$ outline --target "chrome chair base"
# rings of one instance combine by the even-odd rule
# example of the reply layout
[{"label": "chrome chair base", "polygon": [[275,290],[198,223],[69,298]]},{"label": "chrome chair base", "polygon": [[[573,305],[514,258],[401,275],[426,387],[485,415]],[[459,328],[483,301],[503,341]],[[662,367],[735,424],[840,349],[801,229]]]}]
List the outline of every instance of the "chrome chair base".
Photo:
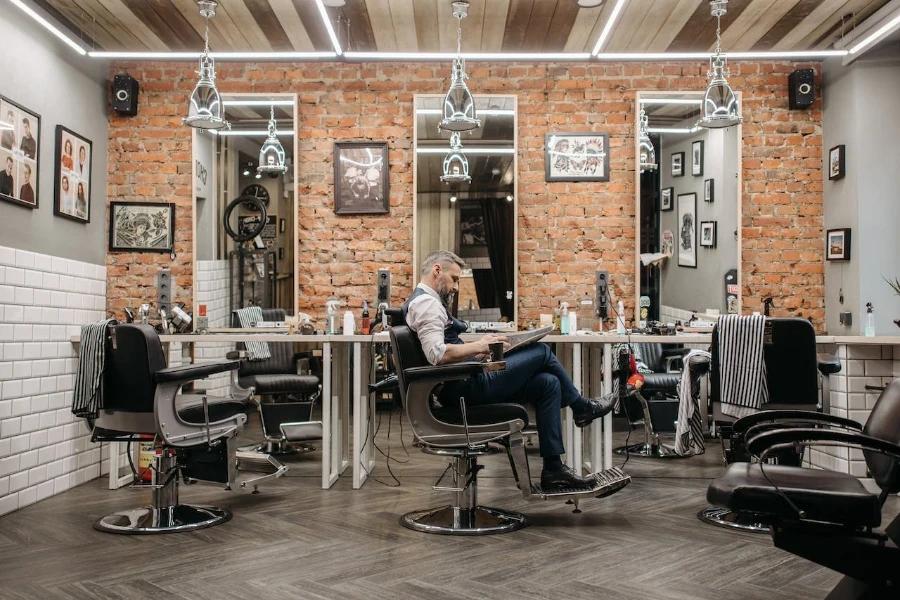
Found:
[{"label": "chrome chair base", "polygon": [[309,453],[315,451],[316,447],[310,444],[292,442],[283,439],[279,440],[267,440],[254,445],[239,448],[240,451],[247,452],[253,452],[277,456],[282,456]]},{"label": "chrome chair base", "polygon": [[513,532],[527,525],[526,515],[516,512],[481,506],[477,506],[473,509],[460,508],[447,505],[437,508],[411,512],[404,515],[400,518],[400,522],[403,526],[420,532],[449,535],[484,535]]},{"label": "chrome chair base", "polygon": [[149,534],[172,533],[196,530],[215,526],[231,520],[233,514],[227,509],[179,504],[174,506],[157,509],[150,507],[121,511],[101,518],[93,524],[93,528],[101,532],[120,534]]},{"label": "chrome chair base", "polygon": [[692,455],[680,455],[675,452],[674,447],[664,444],[639,443],[614,449],[614,453],[618,455],[628,455],[651,458],[686,458]]},{"label": "chrome chair base", "polygon": [[697,517],[703,522],[722,527],[753,533],[770,533],[771,529],[770,525],[764,521],[762,516],[756,513],[733,511],[727,509],[715,507],[709,507],[698,512]]}]

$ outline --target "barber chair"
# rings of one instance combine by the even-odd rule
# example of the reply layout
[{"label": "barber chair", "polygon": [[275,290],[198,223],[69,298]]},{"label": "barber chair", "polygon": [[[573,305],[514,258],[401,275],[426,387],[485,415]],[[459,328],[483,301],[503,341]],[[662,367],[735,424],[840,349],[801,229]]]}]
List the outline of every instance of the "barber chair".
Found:
[{"label": "barber chair", "polygon": [[[707,498],[713,504],[739,512],[751,512],[769,524],[775,546],[846,575],[828,596],[830,600],[856,598],[900,598],[900,515],[882,531],[875,530],[881,525],[883,505],[889,496],[900,492],[900,379],[895,379],[880,395],[864,428],[855,421],[813,412],[774,411],[753,416],[759,419],[744,432],[748,453],[760,461],[755,463],[734,463],[708,487]],[[857,478],[849,474],[784,465],[765,464],[768,455],[797,447],[823,445],[862,449],[869,473],[881,491],[878,495],[871,494]]]},{"label": "barber chair", "polygon": [[[800,318],[766,318],[763,348],[769,402],[761,407],[761,412],[737,419],[723,413],[719,369],[719,358],[722,349],[718,334],[718,326],[713,327],[710,372],[710,396],[714,427],[720,438],[726,466],[736,462],[749,462],[752,456],[747,452],[746,432],[759,421],[762,411],[816,411],[820,409],[818,402],[818,373],[825,377],[840,370],[840,363],[831,356],[817,354],[815,332],[808,320]],[[767,533],[770,529],[768,524],[756,514],[742,511],[736,512],[716,506],[699,511],[698,518],[706,523],[758,533]],[[782,465],[800,466],[804,452],[800,447],[768,453],[767,460]]]},{"label": "barber chair", "polygon": [[[263,478],[281,476],[288,469],[270,457],[265,459],[236,452],[235,437],[246,421],[246,404],[197,394],[177,394],[183,385],[215,374],[237,370],[240,360],[228,360],[167,368],[159,337],[151,326],[144,324],[122,324],[110,327],[106,345],[102,380],[104,403],[92,425],[92,442],[128,442],[139,436],[154,437],[156,452],[152,466],[152,481],[149,485],[134,483],[135,488],[150,487],[151,505],[139,509],[122,511],[99,519],[93,526],[99,531],[124,534],[146,534],[188,531],[218,525],[231,519],[230,510],[179,503],[178,488],[179,473],[186,480],[225,484],[226,488],[254,486]],[[239,472],[252,472],[252,477],[240,481]]]},{"label": "barber chair", "polygon": [[[486,372],[505,369],[505,362],[468,362],[434,366],[427,362],[415,333],[406,326],[395,326],[390,329],[391,346],[399,381],[401,397],[410,423],[423,452],[449,457],[453,460],[432,488],[453,493],[453,501],[449,505],[407,513],[401,517],[400,523],[408,528],[429,533],[461,535],[479,535],[510,532],[526,525],[526,517],[520,513],[478,505],[477,482],[479,470],[478,457],[497,452],[491,444],[499,444],[507,452],[516,482],[526,500],[560,499],[573,501],[577,512],[577,501],[587,497],[603,497],[618,491],[630,483],[631,478],[616,467],[593,475],[593,485],[584,488],[550,492],[543,491],[539,484],[532,483],[522,433],[528,422],[528,416],[523,405],[508,403],[467,407],[463,399],[456,405],[437,407],[431,400],[436,387],[448,381],[464,379]],[[448,472],[453,482],[448,486],[440,486]]]},{"label": "barber chair", "polygon": [[[266,454],[282,455],[315,450],[308,442],[322,439],[322,421],[312,421],[312,408],[321,391],[320,378],[311,372],[313,357],[308,353],[294,353],[292,342],[267,342],[271,358],[257,361],[244,361],[237,372],[232,374],[232,394],[238,398],[251,398],[256,394],[265,397],[257,404],[264,437],[263,441],[252,450]],[[262,309],[264,321],[284,322],[286,315],[284,309]],[[232,313],[232,323],[234,327],[241,327],[236,313]],[[238,348],[243,349],[244,345],[239,343]]]},{"label": "barber chair", "polygon": [[[653,372],[643,373],[644,383],[640,390],[630,389],[623,385],[620,386],[620,403],[632,428],[642,427],[644,431],[644,442],[620,447],[614,449],[615,454],[655,458],[683,458],[690,455],[678,455],[672,446],[660,442],[660,433],[674,433],[678,414],[678,388],[681,378],[680,363],[689,350],[682,347],[668,346],[657,343],[636,343],[630,345],[635,355]],[[624,378],[628,378],[627,369]]]}]

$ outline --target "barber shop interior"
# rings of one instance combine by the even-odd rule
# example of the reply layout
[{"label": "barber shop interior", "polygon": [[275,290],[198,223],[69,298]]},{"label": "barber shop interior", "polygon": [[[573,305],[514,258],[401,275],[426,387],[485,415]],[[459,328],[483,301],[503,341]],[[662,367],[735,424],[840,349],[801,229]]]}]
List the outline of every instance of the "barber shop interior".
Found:
[{"label": "barber shop interior", "polygon": [[900,598],[900,121],[900,0],[0,0],[0,598],[267,599],[597,598],[623,600],[875,600]]}]

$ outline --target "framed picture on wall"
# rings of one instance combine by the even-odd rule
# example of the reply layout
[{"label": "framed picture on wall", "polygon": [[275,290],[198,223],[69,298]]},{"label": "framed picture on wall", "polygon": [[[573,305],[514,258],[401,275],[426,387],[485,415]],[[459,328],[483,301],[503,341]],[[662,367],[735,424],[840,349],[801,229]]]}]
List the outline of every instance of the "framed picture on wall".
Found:
[{"label": "framed picture on wall", "polygon": [[0,94],[0,199],[34,209],[38,207],[40,116]]},{"label": "framed picture on wall", "polygon": [[677,216],[678,230],[677,234],[678,244],[678,266],[697,268],[697,232],[696,228],[697,200],[696,192],[677,195]]},{"label": "framed picture on wall", "polygon": [[609,133],[557,133],[545,134],[545,181],[609,181],[610,177],[608,155]]},{"label": "framed picture on wall", "polygon": [[837,180],[843,178],[845,174],[845,145],[841,144],[830,149],[829,154],[829,165],[828,170],[829,176],[829,180]]},{"label": "framed picture on wall", "polygon": [[701,222],[700,233],[700,247],[716,248],[717,242],[717,221],[705,221]]},{"label": "framed picture on wall", "polygon": [[90,222],[90,209],[92,142],[61,125],[56,126],[55,175],[54,214],[63,217],[84,223]]},{"label": "framed picture on wall", "polygon": [[661,189],[661,211],[671,211],[673,208],[673,201],[674,189],[675,188],[671,187]]},{"label": "framed picture on wall", "polygon": [[389,212],[389,187],[388,146],[387,142],[335,142],[334,147],[334,172],[335,214],[383,214]]},{"label": "framed picture on wall", "polygon": [[704,202],[714,202],[714,179],[705,179],[704,182]]},{"label": "framed picture on wall", "polygon": [[172,252],[174,245],[174,229],[175,203],[124,202],[110,202],[109,251],[118,251]]},{"label": "framed picture on wall", "polygon": [[702,176],[704,167],[704,144],[703,140],[697,140],[692,143],[692,176]]},{"label": "framed picture on wall", "polygon": [[839,229],[828,229],[826,235],[826,259],[835,261],[846,260],[850,260],[850,252],[851,228],[841,228]]},{"label": "framed picture on wall", "polygon": [[486,231],[482,209],[464,209],[460,211],[460,247],[482,247],[486,246]]},{"label": "framed picture on wall", "polygon": [[679,152],[671,154],[671,176],[676,177],[680,177],[684,175],[684,164],[685,152]]}]

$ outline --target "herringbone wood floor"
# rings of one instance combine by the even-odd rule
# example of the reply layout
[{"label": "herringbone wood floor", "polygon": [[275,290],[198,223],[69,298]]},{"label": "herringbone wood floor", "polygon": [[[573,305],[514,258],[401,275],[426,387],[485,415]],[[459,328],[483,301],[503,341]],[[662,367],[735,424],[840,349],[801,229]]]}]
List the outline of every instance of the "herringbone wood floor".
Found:
[{"label": "herringbone wood floor", "polygon": [[[719,448],[713,445],[705,456],[673,461],[630,460],[626,468],[635,478],[631,485],[612,497],[582,502],[582,515],[561,503],[526,503],[515,489],[505,456],[487,457],[480,482],[480,503],[522,511],[530,517],[530,526],[513,534],[467,538],[428,535],[403,529],[396,520],[403,512],[444,503],[446,496],[429,487],[445,465],[440,457],[424,455],[412,447],[408,425],[404,432],[410,462],[391,466],[402,485],[393,489],[372,481],[353,492],[349,477],[342,477],[332,490],[319,490],[319,452],[291,459],[289,476],[263,486],[261,495],[197,485],[181,487],[182,501],[222,506],[235,512],[231,523],[192,533],[156,536],[116,536],[93,531],[90,523],[104,514],[146,503],[148,491],[107,490],[105,477],[0,518],[0,598],[150,598],[283,599],[288,598],[393,599],[518,598],[773,600],[821,599],[841,576],[774,548],[769,537],[727,531],[700,523],[694,515],[704,505],[707,482],[722,470]],[[379,447],[404,460],[395,411],[388,445],[386,414],[377,438]],[[391,481],[382,456],[374,473],[380,480]],[[896,514],[900,504],[893,498],[886,512]]]}]

